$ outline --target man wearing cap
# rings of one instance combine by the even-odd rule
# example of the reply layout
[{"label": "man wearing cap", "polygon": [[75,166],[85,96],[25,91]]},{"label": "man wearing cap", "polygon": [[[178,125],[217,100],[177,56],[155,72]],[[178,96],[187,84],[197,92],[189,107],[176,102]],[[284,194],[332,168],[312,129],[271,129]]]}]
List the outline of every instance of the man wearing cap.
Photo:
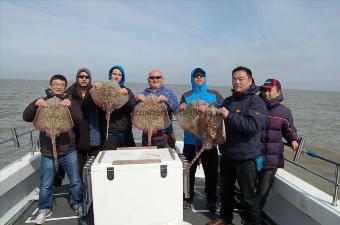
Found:
[{"label": "man wearing cap", "polygon": [[[195,68],[191,73],[191,80],[192,90],[186,92],[182,95],[180,108],[183,109],[191,102],[198,100],[202,100],[208,104],[220,108],[223,101],[223,97],[215,90],[208,89],[206,83],[206,72],[201,68]],[[216,211],[216,203],[217,197],[216,193],[218,176],[218,152],[216,147],[214,147],[206,151],[200,156],[205,175],[205,191],[207,195],[207,207],[212,214]],[[196,152],[200,149],[202,145],[201,141],[196,139],[190,132],[184,130],[184,145],[183,152],[186,157],[188,161],[192,161],[196,155]],[[195,175],[198,163],[197,162],[192,165],[190,169],[190,199],[184,199],[184,208],[189,208],[192,202],[195,193],[194,192]]]},{"label": "man wearing cap", "polygon": [[221,205],[220,218],[209,222],[208,225],[221,225],[232,224],[234,204],[234,193],[235,181],[237,179],[241,194],[241,201],[245,212],[245,224],[257,225],[261,223],[259,201],[255,191],[255,187],[257,179],[256,159],[260,156],[262,147],[261,138],[261,133],[262,129],[265,125],[267,117],[267,110],[265,104],[261,98],[255,94],[261,89],[256,86],[250,69],[241,66],[236,68],[232,71],[232,96],[225,99],[219,112],[224,118],[226,135],[226,142],[219,147],[222,156],[220,161],[221,183],[222,192],[221,195]]},{"label": "man wearing cap", "polygon": [[[172,119],[172,113],[179,109],[179,104],[176,95],[170,90],[164,87],[164,77],[161,71],[157,69],[150,71],[147,79],[149,84],[149,88],[147,88],[140,94],[136,97],[137,101],[141,102],[145,101],[145,96],[152,94],[156,95],[158,97],[157,100],[159,103],[163,103],[167,106],[168,114],[171,121]],[[170,147],[175,147],[175,136],[174,136],[172,124],[166,128],[161,130],[158,130],[156,134],[152,135],[151,144],[159,148]],[[142,142],[143,146],[147,146],[147,134],[143,132]]]},{"label": "man wearing cap", "polygon": [[296,151],[298,144],[298,140],[299,138],[296,132],[296,129],[293,124],[293,117],[291,111],[285,106],[280,103],[284,100],[281,89],[281,85],[279,81],[275,79],[267,79],[261,87],[261,91],[260,96],[266,104],[268,111],[268,116],[267,123],[263,130],[261,139],[263,144],[262,154],[264,155],[263,168],[259,173],[258,182],[257,193],[260,199],[260,204],[261,208],[264,206],[270,190],[273,184],[277,168],[283,168],[284,164],[284,157],[283,153],[284,147],[282,140],[282,137],[286,139],[287,143],[289,143],[292,149]]}]

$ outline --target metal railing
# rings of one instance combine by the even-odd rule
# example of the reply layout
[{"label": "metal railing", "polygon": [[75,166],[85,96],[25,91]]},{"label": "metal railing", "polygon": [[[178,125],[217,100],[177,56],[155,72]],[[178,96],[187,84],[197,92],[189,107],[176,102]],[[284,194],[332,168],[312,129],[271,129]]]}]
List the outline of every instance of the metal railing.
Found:
[{"label": "metal railing", "polygon": [[[339,182],[339,171],[340,163],[329,159],[322,156],[312,150],[304,150],[304,144],[306,139],[305,137],[301,137],[299,146],[295,154],[294,159],[293,161],[288,159],[284,160],[298,167],[303,169],[308,172],[332,184],[334,188],[332,197],[332,201],[331,205],[335,206],[339,205],[337,204],[338,194],[338,189],[340,185]],[[301,153],[307,153],[305,154],[311,157],[316,158],[330,164],[332,164],[336,167],[335,172],[335,179],[333,180],[330,179],[305,167],[299,164],[298,163],[300,159]],[[287,145],[286,142],[285,145]]]},{"label": "metal railing", "polygon": [[[338,192],[340,176],[340,163],[326,158],[311,150],[304,150],[304,145],[306,138],[302,137],[300,141],[299,147],[294,156],[294,160],[284,159],[288,162],[326,181],[332,184],[334,188],[333,193],[333,199],[331,204],[334,206],[337,206]],[[0,145],[13,141],[14,147],[15,145],[15,150],[22,149],[30,145],[31,152],[32,156],[38,149],[39,151],[40,145],[38,139],[34,139],[33,133],[38,131],[34,128],[18,133],[15,128],[11,128],[12,137],[4,139],[0,139]],[[335,172],[335,180],[332,180],[303,166],[298,163],[300,159],[301,153],[305,153],[309,156],[321,160],[330,164],[332,164],[336,167]],[[20,138],[29,134],[29,142],[23,145]],[[2,155],[1,158],[9,157],[16,152],[12,151],[6,155]]]},{"label": "metal railing", "polygon": [[[8,138],[0,139],[0,145],[3,146],[8,143],[13,142],[14,148],[13,150],[12,147],[6,147],[11,150],[7,153],[1,154],[1,155],[0,159],[11,158],[11,157],[15,158],[17,157],[13,157],[14,154],[18,154],[18,151],[27,149],[27,147],[29,147],[27,151],[21,152],[23,153],[19,156],[20,158],[23,154],[27,154],[29,151],[33,156],[35,152],[39,150],[40,146],[39,140],[38,139],[34,137],[34,132],[38,132],[35,128],[23,131],[23,132],[18,133],[16,129],[17,128],[11,128],[11,134],[12,136]],[[28,140],[27,139],[27,135],[29,135]],[[24,143],[24,138],[26,138]],[[14,159],[12,162],[15,161]]]}]

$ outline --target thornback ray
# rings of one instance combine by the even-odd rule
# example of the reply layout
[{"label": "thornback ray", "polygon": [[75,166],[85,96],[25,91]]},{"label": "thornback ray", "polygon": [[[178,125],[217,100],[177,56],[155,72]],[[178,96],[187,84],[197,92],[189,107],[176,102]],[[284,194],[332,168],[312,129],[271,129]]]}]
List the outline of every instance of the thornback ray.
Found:
[{"label": "thornback ray", "polygon": [[[190,168],[200,156],[206,149],[210,149],[218,144],[225,142],[225,136],[224,121],[222,116],[217,114],[218,109],[212,105],[208,105],[205,101],[197,100],[199,101],[194,101],[188,104],[185,109],[177,111],[175,114],[176,118],[179,122],[182,129],[186,130],[192,133],[195,138],[199,139],[203,143],[201,148],[196,154],[193,160],[189,163],[185,169],[189,170]],[[205,113],[198,111],[198,106],[204,104],[208,106]]]},{"label": "thornback ray", "polygon": [[148,136],[148,146],[151,146],[151,139],[153,134],[157,132],[157,130],[163,129],[169,126],[171,122],[168,113],[166,105],[163,103],[157,103],[157,95],[152,94],[145,97],[145,101],[138,103],[134,109],[132,116],[132,123],[136,128],[144,131]]},{"label": "thornback ray", "polygon": [[98,86],[94,86],[90,91],[92,97],[96,105],[100,107],[105,111],[107,124],[106,125],[106,140],[108,140],[108,134],[110,117],[112,112],[116,109],[118,109],[125,105],[128,101],[130,96],[123,94],[120,93],[121,88],[117,82],[113,80],[109,81],[105,82]]},{"label": "thornback ray", "polygon": [[42,132],[46,132],[46,135],[51,138],[52,146],[52,153],[55,163],[56,171],[58,171],[58,157],[56,145],[56,138],[62,133],[69,131],[74,125],[72,119],[69,109],[60,105],[61,99],[54,97],[47,100],[47,106],[45,107],[39,106],[34,119],[33,124],[38,130]]}]

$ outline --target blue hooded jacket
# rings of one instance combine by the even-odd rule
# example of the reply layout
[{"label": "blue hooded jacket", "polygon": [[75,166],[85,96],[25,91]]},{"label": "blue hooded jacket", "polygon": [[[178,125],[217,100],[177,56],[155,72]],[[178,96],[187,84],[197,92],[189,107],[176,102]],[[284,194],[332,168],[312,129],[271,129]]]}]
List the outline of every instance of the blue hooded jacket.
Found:
[{"label": "blue hooded jacket", "polygon": [[[183,95],[181,99],[181,103],[189,104],[191,102],[195,100],[203,100],[209,104],[214,104],[219,108],[223,102],[223,98],[217,91],[213,90],[207,89],[206,80],[206,73],[204,69],[200,68],[195,68],[191,73],[191,78],[192,90],[185,93]],[[205,79],[203,84],[200,86],[195,83],[194,79],[194,75],[197,71],[201,71],[205,75]],[[184,143],[187,144],[195,145],[196,144],[196,140],[195,139],[190,132],[186,131],[184,133]]]},{"label": "blue hooded jacket", "polygon": [[122,74],[122,78],[120,82],[119,83],[120,86],[123,87],[124,87],[125,81],[125,74],[124,69],[123,67],[119,65],[116,65],[114,66],[109,70],[108,75],[108,79],[111,80],[112,78],[112,72],[115,68],[116,69],[120,70]]}]

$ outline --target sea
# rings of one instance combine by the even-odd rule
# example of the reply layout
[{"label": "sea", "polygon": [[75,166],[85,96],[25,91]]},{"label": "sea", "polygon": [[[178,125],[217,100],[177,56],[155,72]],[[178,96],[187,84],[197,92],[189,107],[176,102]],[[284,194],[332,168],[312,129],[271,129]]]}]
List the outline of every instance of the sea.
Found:
[{"label": "sea", "polygon": [[[283,104],[287,106],[292,112],[294,119],[294,124],[298,131],[298,135],[306,137],[305,150],[313,150],[325,158],[340,162],[340,92],[313,91],[311,90],[285,90],[284,88],[283,93],[284,99]],[[48,86],[48,81],[34,80],[10,80],[0,79],[0,143],[4,140],[12,137],[11,128],[15,128],[18,133],[20,133],[34,128],[32,123],[23,122],[22,115],[25,107],[35,99],[41,97],[45,96],[45,90]],[[335,180],[335,166],[309,156],[302,153],[299,164],[331,180]],[[328,193],[333,193],[333,185],[316,176],[306,172],[298,167],[286,161],[285,169]],[[13,141],[0,145],[0,169],[17,159],[22,154],[20,149],[15,147]],[[165,84],[165,86],[173,91],[179,100],[183,93],[191,89],[191,85],[179,84]],[[147,87],[147,83],[127,83],[126,85],[136,94],[138,94]],[[209,86],[210,89],[214,89],[221,93],[222,97],[227,97],[231,95],[231,87],[221,86]],[[176,124],[174,124],[175,132],[177,140],[183,140],[183,130]],[[295,154],[288,148],[285,148],[285,158],[292,160]],[[135,140],[141,140],[141,132],[135,129],[133,129]]]}]

